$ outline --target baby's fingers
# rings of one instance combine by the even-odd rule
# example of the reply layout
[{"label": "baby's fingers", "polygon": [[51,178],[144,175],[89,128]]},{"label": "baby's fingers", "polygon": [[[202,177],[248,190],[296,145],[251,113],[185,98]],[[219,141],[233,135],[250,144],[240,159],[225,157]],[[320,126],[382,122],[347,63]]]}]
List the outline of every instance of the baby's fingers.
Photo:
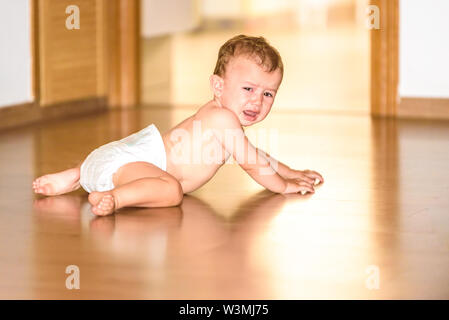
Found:
[{"label": "baby's fingers", "polygon": [[295,178],[299,181],[305,181],[313,185],[315,181],[315,178],[311,177],[310,177],[304,173],[302,173],[299,177]]},{"label": "baby's fingers", "polygon": [[287,185],[285,191],[282,193],[300,193],[304,194],[308,192],[313,193],[314,193],[314,189],[312,185],[311,184],[304,181],[300,181],[293,179],[291,179],[287,181]]},{"label": "baby's fingers", "polygon": [[306,178],[298,178],[294,179],[298,185],[302,186],[306,186],[311,188],[312,189],[313,189],[315,180],[310,178],[304,179]]},{"label": "baby's fingers", "polygon": [[313,193],[315,192],[313,187],[312,185],[308,183],[303,181],[298,183],[298,191],[296,192],[299,192],[304,195],[305,194],[308,192]]},{"label": "baby's fingers", "polygon": [[[316,171],[308,170],[303,170],[304,174],[310,178],[312,178],[314,182],[314,184],[323,183],[324,181],[323,177],[317,172]],[[316,182],[318,179],[318,183]]]}]

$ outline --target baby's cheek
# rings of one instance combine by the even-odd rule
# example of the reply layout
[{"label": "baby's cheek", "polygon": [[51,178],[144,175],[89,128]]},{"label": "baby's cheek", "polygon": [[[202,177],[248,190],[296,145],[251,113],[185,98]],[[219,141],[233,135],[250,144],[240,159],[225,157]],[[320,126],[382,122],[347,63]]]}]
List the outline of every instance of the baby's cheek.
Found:
[{"label": "baby's cheek", "polygon": [[271,109],[271,104],[268,104],[264,106],[263,114],[265,114],[265,115],[269,113]]}]

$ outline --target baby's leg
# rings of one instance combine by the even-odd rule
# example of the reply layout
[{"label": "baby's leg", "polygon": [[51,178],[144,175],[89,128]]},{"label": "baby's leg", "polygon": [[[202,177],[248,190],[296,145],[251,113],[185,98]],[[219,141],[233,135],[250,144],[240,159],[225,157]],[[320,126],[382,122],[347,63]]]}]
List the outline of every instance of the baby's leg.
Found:
[{"label": "baby's leg", "polygon": [[183,192],[180,183],[171,175],[156,166],[146,162],[133,162],[120,167],[118,171],[114,174],[113,180],[115,187],[113,190],[102,192],[92,192],[89,196],[89,202],[93,205],[92,212],[98,215],[107,215],[122,207],[167,207],[179,205],[183,197]]},{"label": "baby's leg", "polygon": [[79,178],[80,180],[80,170],[81,162],[77,167],[62,171],[57,173],[45,175],[38,178],[33,181],[33,188],[35,193],[37,193],[49,196],[58,195],[70,192],[76,190],[80,187]]}]

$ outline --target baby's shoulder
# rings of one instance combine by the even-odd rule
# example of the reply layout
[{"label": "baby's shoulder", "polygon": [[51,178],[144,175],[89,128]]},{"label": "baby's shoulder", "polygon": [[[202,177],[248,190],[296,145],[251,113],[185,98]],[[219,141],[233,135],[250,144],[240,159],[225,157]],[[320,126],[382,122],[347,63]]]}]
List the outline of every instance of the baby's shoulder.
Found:
[{"label": "baby's shoulder", "polygon": [[209,127],[218,128],[216,129],[223,128],[230,128],[240,126],[240,122],[236,115],[230,110],[226,108],[215,105],[207,106],[197,114],[197,119],[202,121]]}]

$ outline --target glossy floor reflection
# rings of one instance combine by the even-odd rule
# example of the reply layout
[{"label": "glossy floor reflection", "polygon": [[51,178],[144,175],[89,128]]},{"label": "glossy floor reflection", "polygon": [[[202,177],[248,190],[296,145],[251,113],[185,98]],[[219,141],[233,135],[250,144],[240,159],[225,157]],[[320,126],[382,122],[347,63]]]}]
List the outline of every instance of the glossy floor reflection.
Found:
[{"label": "glossy floor reflection", "polygon": [[[449,170],[449,122],[374,120],[361,116],[328,116],[275,111],[258,127],[248,129],[248,136],[263,128],[277,134],[278,140],[271,147],[279,159],[298,169],[313,169],[324,175],[325,183],[311,196],[273,194],[261,188],[235,164],[226,164],[208,184],[184,198],[181,207],[157,209],[127,208],[110,217],[94,217],[84,191],[48,198],[32,195],[31,181],[41,174],[65,169],[78,164],[94,147],[127,135],[153,122],[163,132],[194,110],[139,109],[127,111],[114,111],[8,131],[0,135],[0,298],[106,299],[110,298],[161,299],[309,299],[449,298]],[[71,264],[80,268],[80,290],[66,290],[66,268]],[[379,289],[373,277],[378,270]]]}]

